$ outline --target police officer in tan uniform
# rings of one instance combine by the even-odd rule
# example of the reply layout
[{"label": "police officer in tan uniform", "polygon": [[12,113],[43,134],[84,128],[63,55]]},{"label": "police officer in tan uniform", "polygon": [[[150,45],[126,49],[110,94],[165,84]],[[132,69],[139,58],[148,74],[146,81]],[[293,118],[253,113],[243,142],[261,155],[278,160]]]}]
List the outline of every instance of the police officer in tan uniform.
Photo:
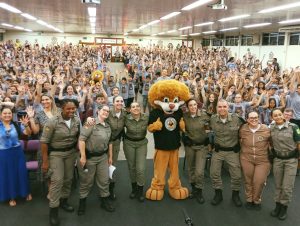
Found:
[{"label": "police officer in tan uniform", "polygon": [[52,118],[45,124],[42,136],[40,140],[42,153],[42,168],[43,172],[48,172],[51,177],[51,182],[49,188],[50,224],[54,226],[59,224],[58,213],[58,208],[59,206],[67,212],[73,212],[74,208],[68,204],[67,200],[70,195],[76,156],[76,150],[77,142],[80,131],[80,119],[74,116],[78,106],[78,102],[76,100],[66,99],[61,102],[62,109],[62,113]]},{"label": "police officer in tan uniform", "polygon": [[[111,138],[112,143],[113,147],[112,156],[112,163],[115,167],[117,162],[120,149],[121,138],[122,138],[124,131],[124,127],[126,111],[124,109],[123,111],[124,105],[124,101],[122,97],[120,96],[115,96],[113,100],[113,106],[110,111],[109,117],[108,117],[107,121],[111,128],[112,133]],[[109,187],[110,197],[113,201],[116,197],[114,192],[115,182],[116,178],[113,178],[110,183]]]},{"label": "police officer in tan uniform", "polygon": [[223,199],[222,192],[222,181],[221,176],[222,164],[224,160],[228,165],[231,178],[232,200],[237,207],[243,206],[239,196],[239,192],[241,185],[241,169],[239,157],[239,129],[243,122],[238,116],[239,115],[229,113],[228,110],[229,106],[226,100],[219,100],[217,106],[217,114],[213,115],[210,121],[210,126],[215,134],[215,149],[212,155],[210,172],[210,176],[212,181],[213,188],[215,189],[215,195],[211,203],[213,205],[217,205],[221,203]]},{"label": "police officer in tan uniform", "polygon": [[115,209],[109,200],[109,172],[108,168],[112,163],[112,144],[108,142],[110,142],[111,134],[111,130],[109,125],[105,121],[109,114],[109,107],[106,105],[98,107],[98,115],[95,121],[95,126],[83,126],[79,139],[80,156],[79,160],[81,167],[79,167],[80,185],[79,191],[80,199],[78,213],[78,215],[82,215],[85,213],[86,205],[86,199],[93,185],[95,180],[97,185],[99,189],[99,194],[101,198],[101,207],[105,209],[106,211],[113,212]]},{"label": "police officer in tan uniform", "polygon": [[271,125],[271,136],[273,149],[272,150],[274,156],[273,165],[273,171],[275,183],[275,199],[276,205],[275,209],[271,212],[271,216],[277,217],[281,220],[285,220],[287,217],[287,209],[288,205],[291,201],[294,184],[297,170],[299,153],[300,149],[300,131],[299,127],[295,124],[285,121],[283,114],[280,109],[276,109],[272,111],[271,116],[275,123]]},{"label": "police officer in tan uniform", "polygon": [[188,110],[183,116],[186,130],[183,136],[183,140],[185,148],[185,154],[187,162],[188,169],[189,181],[192,187],[192,193],[190,194],[190,198],[195,198],[202,205],[205,201],[202,192],[204,185],[204,174],[207,154],[208,152],[209,139],[207,133],[209,128],[207,128],[209,123],[210,117],[203,111],[198,110],[197,103],[195,99],[189,99],[186,103]]},{"label": "police officer in tan uniform", "polygon": [[141,108],[138,102],[133,102],[130,106],[130,114],[126,115],[125,122],[126,133],[124,135],[124,152],[127,160],[129,171],[132,187],[132,191],[130,195],[130,199],[137,198],[140,202],[144,201],[143,189],[145,182],[146,161],[147,151],[147,145],[148,141],[146,137],[149,117],[141,113]]}]

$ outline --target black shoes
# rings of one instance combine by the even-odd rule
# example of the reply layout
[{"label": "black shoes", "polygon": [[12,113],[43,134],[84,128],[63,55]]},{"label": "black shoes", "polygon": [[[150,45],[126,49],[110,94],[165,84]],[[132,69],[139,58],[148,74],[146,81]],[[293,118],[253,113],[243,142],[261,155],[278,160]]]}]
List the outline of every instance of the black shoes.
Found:
[{"label": "black shoes", "polygon": [[115,207],[113,205],[110,200],[110,197],[102,197],[101,200],[101,207],[107,211],[108,212],[113,212],[115,211]]},{"label": "black shoes", "polygon": [[254,203],[252,202],[246,202],[245,207],[246,209],[251,210],[253,209]]},{"label": "black shoes", "polygon": [[270,215],[273,217],[278,217],[279,214],[281,209],[281,204],[282,203],[276,202],[276,206],[274,210],[271,211]]},{"label": "black shoes", "polygon": [[136,197],[140,202],[144,202],[144,198],[145,200],[143,193],[143,186],[141,186],[137,185],[136,196]]},{"label": "black shoes", "polygon": [[86,198],[83,198],[79,200],[79,204],[78,213],[77,211],[78,216],[84,215],[85,214],[86,204]]},{"label": "black shoes", "polygon": [[109,197],[111,200],[115,200],[116,198],[116,196],[114,192],[115,182],[110,182],[109,187],[109,191],[110,193]]},{"label": "black shoes", "polygon": [[195,193],[195,197],[198,203],[201,204],[205,203],[205,200],[202,193],[202,189],[197,189]]},{"label": "black shoes", "polygon": [[56,208],[50,208],[49,218],[50,224],[52,226],[58,226],[60,223],[58,217],[58,207],[54,207]]},{"label": "black shoes", "polygon": [[70,206],[68,203],[68,202],[67,198],[61,198],[60,201],[60,207],[67,212],[72,212],[74,211],[74,207]]},{"label": "black shoes", "polygon": [[217,206],[215,205],[219,205],[223,200],[222,191],[221,189],[216,189],[215,191],[215,195],[212,201],[211,200],[211,204]]},{"label": "black shoes", "polygon": [[242,205],[242,203],[239,196],[239,191],[232,191],[232,200],[236,207],[241,207]]},{"label": "black shoes", "polygon": [[191,183],[191,186],[192,190],[189,196],[190,199],[193,199],[194,198],[197,191],[196,186],[195,188],[195,183]]},{"label": "black shoes", "polygon": [[132,199],[136,198],[137,190],[137,183],[133,183],[131,184],[132,186],[132,190],[130,194],[129,198]]},{"label": "black shoes", "polygon": [[280,213],[279,211],[278,219],[283,220],[285,220],[287,217],[287,206],[286,205],[282,205],[281,203]]}]

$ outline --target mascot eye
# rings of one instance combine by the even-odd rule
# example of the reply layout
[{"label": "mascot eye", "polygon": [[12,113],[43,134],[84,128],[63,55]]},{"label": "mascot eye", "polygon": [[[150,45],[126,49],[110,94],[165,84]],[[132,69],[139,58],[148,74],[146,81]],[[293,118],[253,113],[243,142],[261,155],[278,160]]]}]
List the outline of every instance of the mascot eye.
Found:
[{"label": "mascot eye", "polygon": [[163,102],[168,103],[169,102],[169,98],[168,97],[164,97]]},{"label": "mascot eye", "polygon": [[178,97],[175,97],[173,101],[173,103],[178,103],[179,101]]}]

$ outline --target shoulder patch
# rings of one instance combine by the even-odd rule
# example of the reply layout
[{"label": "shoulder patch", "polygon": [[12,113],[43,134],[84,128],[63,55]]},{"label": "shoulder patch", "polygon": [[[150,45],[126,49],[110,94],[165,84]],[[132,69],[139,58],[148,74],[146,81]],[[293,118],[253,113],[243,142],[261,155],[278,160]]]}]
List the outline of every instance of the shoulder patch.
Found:
[{"label": "shoulder patch", "polygon": [[300,135],[300,130],[299,127],[296,131],[297,134]]}]

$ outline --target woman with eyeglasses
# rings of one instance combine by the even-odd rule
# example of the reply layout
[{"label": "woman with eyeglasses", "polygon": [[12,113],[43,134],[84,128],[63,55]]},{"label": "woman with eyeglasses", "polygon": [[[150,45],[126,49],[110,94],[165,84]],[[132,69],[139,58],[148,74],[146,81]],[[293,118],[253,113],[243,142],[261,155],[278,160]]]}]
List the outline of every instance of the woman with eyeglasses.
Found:
[{"label": "woman with eyeglasses", "polygon": [[244,124],[240,129],[240,140],[241,148],[240,159],[242,170],[244,175],[245,181],[246,208],[250,209],[261,210],[261,198],[263,189],[265,185],[265,182],[270,171],[271,163],[270,165],[269,156],[270,130],[266,125],[259,123],[259,117],[257,112],[249,112],[247,119],[247,124]]},{"label": "woman with eyeglasses", "polygon": [[16,123],[12,121],[13,115],[11,108],[4,106],[1,111],[0,132],[0,202],[9,200],[9,204],[11,207],[16,206],[16,198],[20,197],[25,198],[29,202],[32,198],[29,189],[28,175],[27,173],[25,156],[21,145],[19,141],[19,137],[22,133],[26,135],[30,135],[31,131],[28,124],[29,120],[27,116],[23,116],[20,120],[21,124],[20,128]]},{"label": "woman with eyeglasses", "polygon": [[130,114],[126,115],[125,122],[126,133],[124,135],[124,151],[127,161],[132,187],[132,191],[130,195],[131,199],[137,198],[140,202],[144,201],[143,189],[145,182],[146,161],[147,151],[147,145],[148,141],[146,137],[149,117],[141,113],[141,107],[139,103],[133,102],[130,106]]},{"label": "woman with eyeglasses", "polygon": [[285,220],[287,217],[287,209],[290,202],[291,202],[295,179],[297,170],[299,153],[300,149],[300,131],[299,127],[295,124],[286,121],[282,112],[280,109],[276,109],[271,112],[272,119],[276,122],[270,126],[271,133],[272,147],[273,147],[272,152],[274,156],[273,165],[273,171],[275,183],[275,199],[276,205],[275,209],[271,212],[271,216],[276,217],[281,220]]}]

